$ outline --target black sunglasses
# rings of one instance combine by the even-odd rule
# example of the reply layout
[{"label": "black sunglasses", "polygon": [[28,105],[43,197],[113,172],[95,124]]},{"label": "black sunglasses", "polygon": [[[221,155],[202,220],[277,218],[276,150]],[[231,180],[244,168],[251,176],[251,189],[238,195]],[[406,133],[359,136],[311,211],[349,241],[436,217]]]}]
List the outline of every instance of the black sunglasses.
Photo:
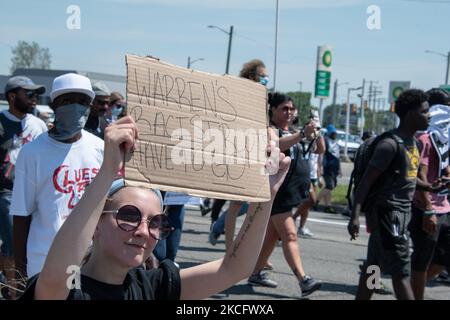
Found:
[{"label": "black sunglasses", "polygon": [[[107,210],[102,212],[115,214],[115,217],[118,227],[124,231],[129,232],[136,230],[140,225],[142,221],[142,215],[140,210],[136,207],[132,205],[126,205],[116,210]],[[170,234],[170,232],[174,229],[170,226],[170,222],[166,214],[158,214],[149,219],[144,220],[147,224],[150,235],[156,240],[163,240],[167,238]]]},{"label": "black sunglasses", "polygon": [[99,105],[103,105],[102,106],[106,104],[107,105],[109,105],[109,101],[103,100],[96,100],[95,103]]},{"label": "black sunglasses", "polygon": [[31,99],[38,96],[38,95],[35,91],[27,90],[26,92],[25,90],[25,95],[30,99]]}]

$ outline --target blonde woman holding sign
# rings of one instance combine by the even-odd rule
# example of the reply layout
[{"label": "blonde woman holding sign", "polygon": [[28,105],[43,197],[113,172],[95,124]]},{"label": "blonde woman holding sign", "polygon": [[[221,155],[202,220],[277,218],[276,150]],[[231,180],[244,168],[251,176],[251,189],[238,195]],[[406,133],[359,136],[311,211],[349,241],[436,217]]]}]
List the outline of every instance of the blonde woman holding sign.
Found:
[{"label": "blonde woman holding sign", "polygon": [[[54,240],[41,273],[32,278],[22,298],[27,299],[120,299],[124,300],[147,299],[202,299],[222,291],[248,276],[255,265],[262,243],[274,198],[286,175],[290,159],[279,152],[272,142],[270,148],[271,156],[265,164],[268,169],[279,168],[274,175],[270,176],[271,200],[263,203],[252,203],[249,212],[235,243],[233,252],[222,259],[181,270],[176,269],[171,261],[164,261],[158,269],[147,271],[140,267],[152,251],[159,239],[164,239],[171,230],[161,210],[162,206],[160,194],[154,190],[125,186],[121,181],[114,182],[117,171],[123,166],[124,154],[134,151],[137,135],[137,129],[131,117],[124,117],[105,129],[105,157],[100,171],[59,231]],[[91,242],[93,243],[90,259],[81,266],[81,282],[73,288],[67,285],[68,275],[65,270],[81,265]]]}]

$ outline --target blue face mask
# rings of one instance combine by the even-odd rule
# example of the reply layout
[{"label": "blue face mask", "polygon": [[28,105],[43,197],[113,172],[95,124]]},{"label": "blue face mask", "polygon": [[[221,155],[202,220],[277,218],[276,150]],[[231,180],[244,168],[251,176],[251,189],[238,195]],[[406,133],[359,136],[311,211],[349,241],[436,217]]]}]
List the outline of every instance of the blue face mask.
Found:
[{"label": "blue face mask", "polygon": [[72,138],[79,133],[83,129],[90,111],[89,107],[84,106],[80,104],[69,104],[57,107],[55,111],[55,116],[54,129],[48,132],[49,136],[59,141],[63,141]]},{"label": "blue face mask", "polygon": [[122,112],[123,111],[123,107],[121,106],[115,106],[111,108],[111,114],[112,116],[117,118]]},{"label": "blue face mask", "polygon": [[267,76],[262,76],[264,77],[260,77],[260,82],[259,80],[260,84],[261,84],[265,86],[267,85],[269,81],[269,77]]}]

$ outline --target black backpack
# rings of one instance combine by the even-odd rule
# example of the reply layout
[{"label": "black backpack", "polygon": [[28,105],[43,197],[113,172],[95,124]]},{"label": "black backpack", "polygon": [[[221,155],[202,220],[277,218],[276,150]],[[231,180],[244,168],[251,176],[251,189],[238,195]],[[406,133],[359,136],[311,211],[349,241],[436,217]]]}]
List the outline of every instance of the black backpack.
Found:
[{"label": "black backpack", "polygon": [[377,182],[387,179],[394,180],[399,173],[400,170],[399,165],[399,157],[401,149],[404,149],[404,143],[402,139],[392,131],[388,131],[378,136],[367,139],[357,150],[354,161],[354,168],[351,174],[346,197],[348,204],[348,209],[351,211],[353,207],[353,200],[355,191],[359,185],[373,155],[376,145],[381,141],[387,138],[393,139],[397,144],[397,149],[396,154],[388,168],[378,179],[376,183],[372,187],[362,206],[361,212],[364,212],[368,199],[375,193],[381,184]]}]

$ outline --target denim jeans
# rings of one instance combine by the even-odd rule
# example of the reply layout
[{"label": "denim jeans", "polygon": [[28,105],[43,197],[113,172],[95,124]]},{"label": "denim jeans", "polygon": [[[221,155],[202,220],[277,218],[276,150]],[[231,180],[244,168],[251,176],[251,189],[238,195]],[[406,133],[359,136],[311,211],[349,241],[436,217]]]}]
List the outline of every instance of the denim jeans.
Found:
[{"label": "denim jeans", "polygon": [[174,261],[181,241],[182,229],[183,224],[184,220],[185,210],[184,205],[170,205],[168,212],[168,217],[170,221],[171,225],[174,229],[171,233],[168,238],[164,240],[160,240],[157,244],[153,252],[156,258],[160,261],[167,259]]},{"label": "denim jeans", "polygon": [[[212,232],[218,236],[226,231],[225,230],[225,223],[228,210],[225,210],[219,217],[216,221],[213,226]],[[238,216],[240,216],[247,213],[249,206],[249,205],[246,201],[241,207]]]},{"label": "denim jeans", "polygon": [[12,240],[13,226],[12,228],[13,222],[13,216],[9,215],[12,192],[0,192],[0,239],[2,240],[1,249],[1,255],[10,257],[13,256],[13,245]]}]

